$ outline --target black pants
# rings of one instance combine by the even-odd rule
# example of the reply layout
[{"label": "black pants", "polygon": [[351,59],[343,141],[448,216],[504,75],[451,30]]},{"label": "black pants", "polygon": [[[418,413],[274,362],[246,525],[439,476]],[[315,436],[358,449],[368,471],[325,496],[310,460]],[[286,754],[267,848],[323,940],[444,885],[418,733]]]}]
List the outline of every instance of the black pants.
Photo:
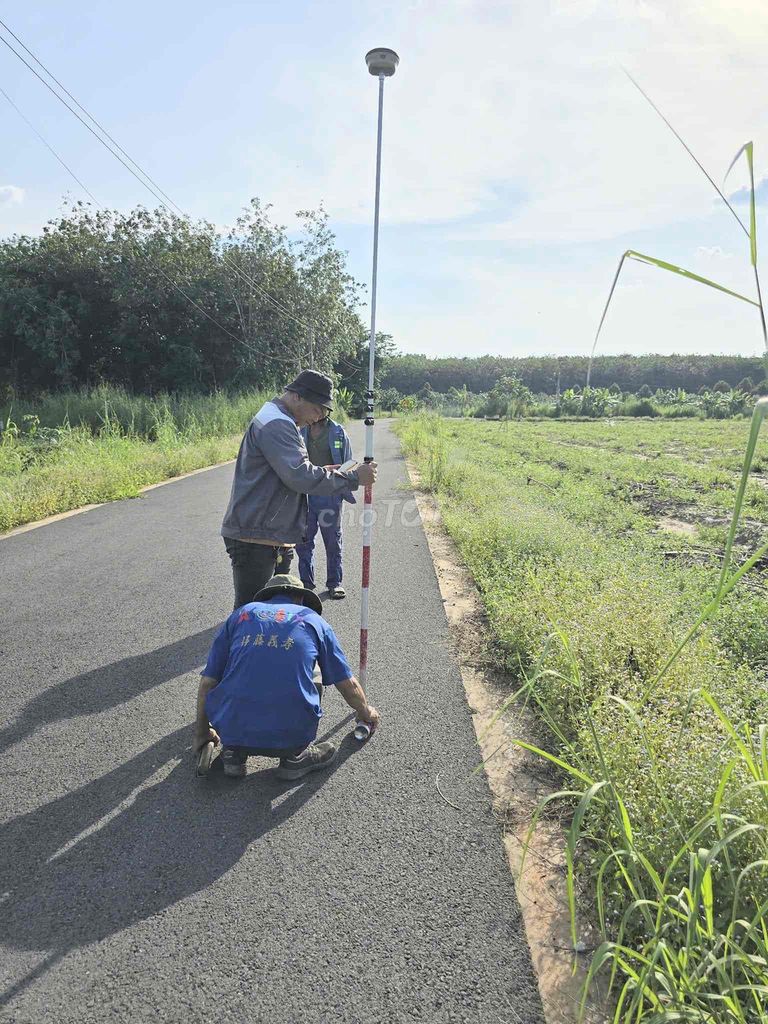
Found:
[{"label": "black pants", "polygon": [[225,546],[231,560],[235,595],[234,609],[254,600],[255,594],[262,589],[275,574],[289,574],[294,548],[277,545],[273,546],[269,545],[245,542],[230,538],[224,538]]}]

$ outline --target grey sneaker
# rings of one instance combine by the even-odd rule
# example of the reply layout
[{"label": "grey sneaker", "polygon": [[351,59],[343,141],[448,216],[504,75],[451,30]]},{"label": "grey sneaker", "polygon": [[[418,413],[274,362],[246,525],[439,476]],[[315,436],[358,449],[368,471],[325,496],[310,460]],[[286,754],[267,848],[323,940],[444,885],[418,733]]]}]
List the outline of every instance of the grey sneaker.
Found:
[{"label": "grey sneaker", "polygon": [[283,779],[295,780],[315,771],[321,770],[329,766],[336,758],[338,750],[335,744],[326,741],[316,744],[312,744],[298,756],[280,759],[280,763],[276,771],[277,776]]},{"label": "grey sneaker", "polygon": [[329,596],[333,599],[338,600],[346,598],[346,592],[343,586],[339,585],[338,586],[329,588]]},{"label": "grey sneaker", "polygon": [[224,748],[221,755],[225,775],[230,777],[241,778],[246,775],[246,766],[247,756],[232,748]]}]

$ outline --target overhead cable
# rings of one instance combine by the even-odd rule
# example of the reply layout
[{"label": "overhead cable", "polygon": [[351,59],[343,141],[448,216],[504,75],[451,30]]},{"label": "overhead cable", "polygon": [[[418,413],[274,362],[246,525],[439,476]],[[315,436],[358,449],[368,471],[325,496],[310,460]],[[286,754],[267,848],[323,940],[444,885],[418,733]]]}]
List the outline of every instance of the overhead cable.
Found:
[{"label": "overhead cable", "polygon": [[[105,211],[105,207],[99,202],[91,191],[81,180],[20,109],[6,91],[0,87],[0,92],[16,112],[89,197],[98,209]],[[188,301],[212,323],[237,343],[241,345],[241,339],[239,339],[221,324],[190,296],[159,266],[147,256],[129,242],[129,247],[150,265],[149,266],[163,277]]]},{"label": "overhead cable", "polygon": [[[0,40],[77,119],[121,164],[144,187],[152,194],[162,207],[169,211],[166,199],[185,221],[191,222],[191,218],[152,178],[90,113],[10,28],[1,18],[0,24],[47,75],[73,102],[90,120],[90,125],[44,77],[0,34]],[[252,286],[279,311],[303,328],[311,330],[313,324],[294,314],[284,303],[273,296],[250,275],[239,267],[224,249],[221,256],[232,272]],[[343,326],[338,317],[331,317],[339,326]]]}]

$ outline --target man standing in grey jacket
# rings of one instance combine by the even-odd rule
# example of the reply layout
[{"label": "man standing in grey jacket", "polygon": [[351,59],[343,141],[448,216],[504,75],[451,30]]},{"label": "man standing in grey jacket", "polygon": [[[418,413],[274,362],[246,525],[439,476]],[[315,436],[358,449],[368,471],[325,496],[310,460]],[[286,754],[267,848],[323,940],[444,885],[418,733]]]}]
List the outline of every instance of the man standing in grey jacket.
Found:
[{"label": "man standing in grey jacket", "polygon": [[376,482],[376,463],[363,464],[351,473],[328,469],[311,464],[300,429],[326,417],[332,409],[332,381],[327,375],[304,369],[286,388],[283,395],[265,403],[252,420],[243,437],[236,463],[230,499],[221,530],[232,565],[236,608],[250,602],[275,574],[289,572],[295,545],[305,538],[308,494],[330,496]]}]

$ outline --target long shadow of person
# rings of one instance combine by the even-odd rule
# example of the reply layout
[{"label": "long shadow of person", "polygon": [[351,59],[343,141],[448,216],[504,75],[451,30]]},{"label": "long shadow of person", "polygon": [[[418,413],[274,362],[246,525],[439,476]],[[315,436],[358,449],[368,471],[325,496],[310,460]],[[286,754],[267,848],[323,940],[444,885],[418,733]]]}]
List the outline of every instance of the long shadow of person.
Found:
[{"label": "long shadow of person", "polygon": [[203,665],[215,633],[215,628],[209,628],[150,652],[134,655],[68,679],[45,690],[28,703],[18,717],[0,731],[0,752],[21,741],[38,729],[54,722],[100,712],[127,702],[139,695],[175,677]]},{"label": "long shadow of person", "polygon": [[226,873],[252,844],[299,810],[359,746],[350,734],[342,741],[335,765],[296,783],[280,781],[269,768],[253,771],[242,781],[227,780],[219,770],[206,780],[194,779],[189,751],[179,760],[189,729],[180,729],[158,741],[121,767],[91,783],[7,824],[0,838],[0,874],[4,943],[21,949],[47,951],[45,961],[0,996],[0,1006],[5,1005],[68,951],[97,941],[148,918],[188,896],[202,890]]}]

